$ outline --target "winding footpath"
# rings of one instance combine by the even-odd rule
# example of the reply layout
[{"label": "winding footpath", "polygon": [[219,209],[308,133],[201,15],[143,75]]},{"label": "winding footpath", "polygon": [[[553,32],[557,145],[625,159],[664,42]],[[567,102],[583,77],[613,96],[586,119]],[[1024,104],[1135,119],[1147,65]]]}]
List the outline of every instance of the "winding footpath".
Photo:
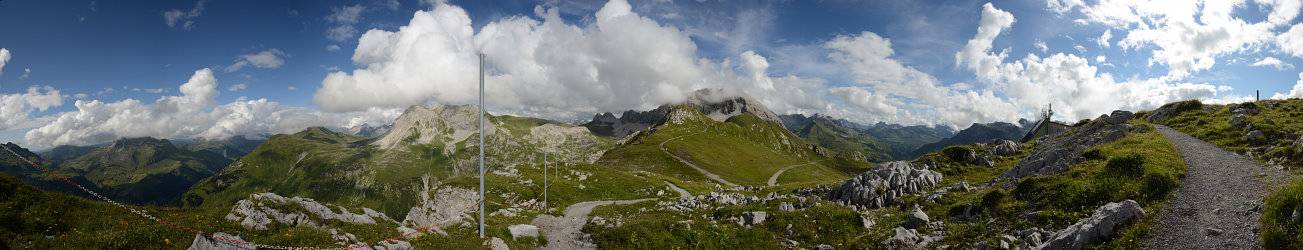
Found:
[{"label": "winding footpath", "polygon": [[1244,157],[1162,125],[1154,125],[1156,130],[1174,144],[1183,157],[1187,167],[1187,173],[1172,201],[1159,214],[1159,221],[1152,225],[1146,245],[1146,249],[1261,249],[1259,219],[1261,215],[1264,196],[1290,179],[1290,175],[1282,171],[1261,166]]},{"label": "winding footpath", "polygon": [[559,249],[563,250],[582,249],[597,249],[597,246],[592,241],[591,235],[582,232],[582,228],[588,221],[588,216],[596,206],[616,204],[620,205],[637,203],[645,201],[654,200],[653,198],[643,198],[645,199],[610,201],[594,201],[582,202],[569,206],[564,212],[564,216],[560,218],[545,214],[537,217],[530,223],[540,228],[538,229],[548,240],[548,244],[538,249]]},{"label": "winding footpath", "polygon": [[693,134],[684,135],[676,137],[666,140],[659,144],[662,151],[679,161],[691,167],[707,177],[728,186],[740,186],[725,180],[718,175],[709,172],[703,169],[692,163],[685,160],[674,154],[669,152],[665,146],[665,143],[687,136],[695,135],[697,133],[691,133]]},{"label": "winding footpath", "polygon": [[768,186],[776,186],[777,182],[777,180],[782,173],[790,169],[801,166],[810,165],[815,163],[818,161],[812,161],[807,163],[794,165],[785,167],[781,169],[772,175],[767,182]]},{"label": "winding footpath", "polygon": [[680,194],[680,198],[689,198],[693,196],[687,191],[679,187],[668,181],[664,182],[673,190]]}]

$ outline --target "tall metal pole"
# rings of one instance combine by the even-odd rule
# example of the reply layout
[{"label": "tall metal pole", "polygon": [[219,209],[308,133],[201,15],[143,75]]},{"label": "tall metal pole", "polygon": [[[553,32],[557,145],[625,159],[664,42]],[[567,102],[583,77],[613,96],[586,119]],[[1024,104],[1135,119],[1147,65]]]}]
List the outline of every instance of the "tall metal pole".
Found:
[{"label": "tall metal pole", "polygon": [[547,198],[548,184],[548,180],[547,163],[548,165],[547,156],[547,152],[546,145],[545,143],[544,154],[545,156],[543,164],[544,187],[544,197],[543,206],[544,212],[546,212],[548,199]]},{"label": "tall metal pole", "polygon": [[480,111],[479,128],[479,135],[480,149],[479,147],[480,194],[479,234],[480,238],[484,238],[484,233],[485,221],[484,216],[486,212],[484,201],[486,201],[484,179],[485,172],[484,163],[484,126],[485,122],[484,117],[485,110],[484,93],[484,65],[485,54],[479,54],[480,64],[479,100]]}]

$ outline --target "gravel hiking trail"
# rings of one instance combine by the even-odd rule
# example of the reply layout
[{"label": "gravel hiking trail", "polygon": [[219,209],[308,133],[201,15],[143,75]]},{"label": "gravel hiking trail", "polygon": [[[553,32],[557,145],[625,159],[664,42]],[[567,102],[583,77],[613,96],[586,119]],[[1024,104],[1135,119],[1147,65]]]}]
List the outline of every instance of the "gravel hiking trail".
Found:
[{"label": "gravel hiking trail", "polygon": [[779,176],[784,172],[788,170],[796,167],[808,165],[816,163],[818,161],[813,161],[807,163],[794,165],[785,167],[781,169],[772,175],[767,182],[768,186],[776,186]]},{"label": "gravel hiking trail", "polygon": [[680,198],[688,198],[693,196],[687,191],[679,187],[668,181],[664,182],[673,190],[680,194]]},{"label": "gravel hiking trail", "polygon": [[1157,222],[1151,226],[1145,249],[1261,249],[1259,217],[1260,218],[1265,195],[1275,188],[1280,187],[1291,178],[1289,174],[1277,169],[1264,167],[1240,155],[1221,149],[1216,146],[1162,125],[1153,125],[1157,131],[1174,144],[1183,157],[1187,167],[1187,172],[1173,199],[1160,213]]},{"label": "gravel hiking trail", "polygon": [[677,155],[669,152],[665,146],[665,143],[687,136],[695,135],[697,133],[691,133],[693,134],[684,135],[676,137],[666,140],[659,144],[660,148],[667,154],[681,162],[693,168],[702,174],[711,179],[726,185],[729,186],[738,186],[738,185],[727,181],[722,178],[718,175],[709,172],[703,169],[692,163],[681,158]]},{"label": "gravel hiking trail", "polygon": [[645,199],[611,201],[592,201],[582,202],[569,206],[564,212],[564,216],[560,218],[545,214],[539,216],[532,221],[531,224],[539,227],[540,233],[544,235],[548,241],[547,245],[538,249],[560,249],[564,250],[583,249],[597,249],[597,247],[592,241],[591,235],[582,232],[583,227],[588,221],[588,216],[596,206],[615,204],[623,205],[653,200],[653,198],[645,198]]}]

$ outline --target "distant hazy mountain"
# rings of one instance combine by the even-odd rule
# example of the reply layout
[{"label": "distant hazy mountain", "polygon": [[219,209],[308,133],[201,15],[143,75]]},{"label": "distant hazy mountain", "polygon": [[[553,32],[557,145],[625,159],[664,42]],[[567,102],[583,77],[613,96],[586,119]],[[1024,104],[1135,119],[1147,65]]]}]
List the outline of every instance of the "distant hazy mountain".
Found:
[{"label": "distant hazy mountain", "polygon": [[911,153],[926,144],[938,142],[944,139],[955,136],[955,131],[948,127],[944,126],[939,126],[931,127],[919,125],[911,126],[905,126],[897,124],[890,124],[880,123],[876,125],[860,131],[888,144],[897,151],[907,158],[912,158],[916,156]]},{"label": "distant hazy mountain", "polygon": [[248,139],[243,136],[233,136],[225,139],[215,139],[199,138],[189,142],[183,143],[177,143],[183,148],[190,151],[197,152],[204,151],[214,153],[220,155],[224,158],[233,160],[244,156],[253,151],[254,148],[266,141],[265,139],[258,139],[254,140]]},{"label": "distant hazy mountain", "polygon": [[854,151],[859,153],[866,159],[860,159],[875,162],[882,162],[896,160],[902,160],[905,155],[892,148],[889,144],[883,142],[871,135],[860,133],[854,127],[858,125],[843,119],[837,119],[819,114],[809,117],[799,114],[792,115],[780,115],[785,127],[806,141],[839,152]]},{"label": "distant hazy mountain", "polygon": [[364,136],[362,137],[372,138],[380,136],[388,132],[393,126],[386,124],[376,126],[365,123],[352,127],[346,128],[347,132],[353,135]]},{"label": "distant hazy mountain", "polygon": [[[207,151],[191,151],[178,147],[167,140],[144,137],[119,139],[108,145],[96,147],[89,151],[72,158],[66,158],[88,149],[84,147],[61,147],[46,154],[66,159],[57,164],[47,163],[45,167],[66,178],[73,179],[80,184],[92,186],[108,197],[131,203],[165,205],[182,193],[198,180],[208,177],[219,171],[232,161],[219,154]],[[12,174],[26,180],[49,179],[44,173],[28,171]],[[60,191],[74,190],[72,186],[59,182],[46,185],[37,182],[34,186]]]},{"label": "distant hazy mountain", "polygon": [[683,102],[676,104],[666,104],[650,111],[625,111],[619,119],[609,112],[595,115],[589,122],[583,125],[591,130],[595,134],[621,139],[632,133],[664,122],[666,115],[675,105],[684,105],[697,110],[713,120],[722,122],[732,117],[745,113],[755,114],[759,119],[777,124],[783,124],[781,118],[766,108],[759,102],[747,96],[719,89],[701,89],[696,91]]},{"label": "distant hazy mountain", "polygon": [[968,128],[960,131],[954,136],[935,143],[930,143],[922,146],[913,152],[912,156],[918,156],[937,151],[947,146],[958,145],[963,145],[989,141],[992,139],[1019,140],[1023,135],[1023,128],[1017,125],[1003,122],[995,122],[993,123],[984,124],[974,123]]},{"label": "distant hazy mountain", "polygon": [[62,145],[53,148],[47,151],[40,153],[40,157],[57,164],[58,163],[84,155],[93,151],[103,145],[84,146]]}]

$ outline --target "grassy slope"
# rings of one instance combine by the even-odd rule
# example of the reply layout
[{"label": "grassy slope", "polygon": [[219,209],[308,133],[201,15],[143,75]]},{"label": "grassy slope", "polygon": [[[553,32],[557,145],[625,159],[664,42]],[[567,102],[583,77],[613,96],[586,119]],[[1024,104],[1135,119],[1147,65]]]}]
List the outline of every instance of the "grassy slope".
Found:
[{"label": "grassy slope", "polygon": [[[662,141],[668,151],[732,182],[742,185],[764,186],[771,175],[784,167],[830,159],[816,154],[800,138],[778,125],[766,122],[751,114],[738,115],[723,122],[716,122],[687,107],[675,107],[692,113],[694,118],[679,124],[667,123],[654,127],[654,133],[640,132],[636,139],[608,151],[598,163],[604,165],[625,169],[636,169],[659,173],[679,179],[698,181],[707,180],[701,174],[664,153],[660,148]],[[861,172],[869,167],[867,163],[840,162],[844,164],[825,163],[817,164],[816,168],[830,168],[849,169],[845,171],[825,169],[818,180],[827,181],[849,178],[849,173]]]},{"label": "grassy slope", "polygon": [[[1303,151],[1291,143],[1303,127],[1303,100],[1297,99],[1269,100],[1253,102],[1261,112],[1255,115],[1246,115],[1246,127],[1233,127],[1228,121],[1234,116],[1226,105],[1205,105],[1196,100],[1174,103],[1167,105],[1181,105],[1182,111],[1161,123],[1227,150],[1243,154],[1250,153],[1253,159],[1262,163],[1271,162],[1285,167],[1297,175],[1303,165]],[[1303,226],[1292,222],[1293,211],[1303,211],[1303,179],[1299,179],[1284,189],[1275,190],[1266,198],[1262,218],[1262,237],[1265,247],[1272,249],[1295,249],[1303,247]],[[1243,137],[1249,130],[1249,126],[1262,132],[1267,140],[1249,141]],[[1267,102],[1277,102],[1278,106],[1274,108],[1267,108]],[[1210,113],[1200,108],[1210,107],[1215,110]]]},{"label": "grassy slope", "polygon": [[[451,154],[445,154],[444,141],[435,141],[428,144],[400,144],[386,151],[370,146],[348,147],[344,144],[366,139],[321,128],[312,128],[293,135],[276,135],[218,175],[200,182],[181,199],[185,206],[228,206],[252,193],[259,192],[272,192],[283,195],[309,197],[322,201],[373,208],[392,217],[402,217],[417,201],[418,183],[425,174],[437,180],[451,178],[464,174],[474,174],[478,155],[478,134],[473,134],[465,141],[455,144]],[[523,142],[522,138],[534,127],[545,124],[566,125],[541,119],[509,116],[489,116],[487,121],[499,124],[510,133],[487,137],[488,147],[485,153],[490,171],[511,164],[541,161],[541,146]],[[602,148],[615,144],[611,139],[598,138],[590,147]]]},{"label": "grassy slope", "polygon": [[[1090,215],[1099,205],[1129,199],[1136,200],[1148,212],[1139,223],[1127,226],[1120,230],[1120,235],[1100,245],[1109,248],[1138,248],[1149,224],[1154,222],[1157,214],[1170,198],[1184,176],[1185,166],[1181,156],[1172,144],[1151,129],[1144,132],[1133,133],[1120,140],[1090,149],[1083,153],[1084,162],[1075,164],[1066,172],[1050,176],[1035,176],[1024,179],[1011,189],[994,188],[972,193],[954,192],[947,193],[939,204],[926,206],[924,210],[930,215],[960,216],[970,204],[978,219],[968,222],[947,224],[948,237],[943,244],[973,243],[975,239],[993,239],[1000,234],[1013,234],[1013,231],[1052,224],[1062,226],[1071,224]],[[954,179],[968,179],[970,183],[995,176],[998,172],[975,171],[948,175],[943,183],[953,183]],[[1016,163],[1017,159],[995,158],[997,167],[1006,169]],[[1041,211],[1033,220],[1023,215],[1029,211]],[[1148,126],[1141,122],[1132,121],[1137,126]],[[988,219],[994,219],[994,223],[986,223]]]},{"label": "grassy slope", "polygon": [[825,119],[816,118],[806,126],[794,132],[797,135],[807,141],[838,152],[853,151],[859,152],[865,156],[869,161],[876,162],[883,162],[898,159],[902,157],[886,143],[881,142],[869,135],[862,135],[836,124],[829,120]]},{"label": "grassy slope", "polygon": [[[1158,211],[1170,197],[1185,171],[1181,157],[1172,145],[1155,132],[1150,130],[1089,150],[1088,160],[1075,165],[1067,172],[1060,175],[1033,177],[1010,189],[993,188],[976,192],[949,191],[938,203],[922,203],[922,196],[907,196],[901,199],[906,205],[863,211],[864,215],[874,218],[877,224],[868,230],[859,224],[861,213],[816,198],[808,201],[820,204],[810,209],[787,212],[778,212],[777,205],[783,201],[796,203],[799,199],[782,199],[764,204],[725,206],[713,203],[717,208],[703,209],[687,213],[657,211],[652,203],[599,207],[593,215],[608,218],[622,218],[624,226],[607,229],[588,226],[586,232],[592,233],[598,244],[609,249],[640,248],[773,248],[788,239],[801,242],[801,247],[829,244],[839,248],[876,248],[880,242],[893,234],[889,230],[904,223],[904,216],[914,204],[920,204],[933,219],[946,221],[947,238],[936,245],[964,246],[980,241],[991,243],[1001,234],[1013,234],[1012,231],[1051,224],[1065,226],[1090,215],[1100,204],[1128,199],[1137,200],[1148,211]],[[969,150],[984,151],[989,149],[975,145],[951,146],[920,158],[917,162],[925,162],[945,175],[941,185],[947,186],[961,180],[976,184],[988,181],[1014,165],[1031,151],[1029,147],[1012,156],[994,157],[995,166],[989,167],[966,164],[956,158]],[[1117,248],[1136,248],[1157,213],[1151,212],[1141,222],[1121,229],[1121,235],[1096,247]],[[768,211],[772,219],[756,227],[743,227],[724,219],[739,216],[746,211]],[[800,188],[820,184],[840,184],[835,182],[809,183],[765,188],[759,191],[741,191],[744,195],[765,196],[771,191],[779,194],[794,193]],[[953,221],[947,218],[959,212],[971,203],[978,218],[965,221]],[[1026,211],[1041,211],[1041,215],[1032,221],[1023,217]],[[812,172],[806,167],[792,168],[789,173]],[[717,225],[704,220],[703,216],[720,219]],[[920,229],[926,235],[932,229]],[[690,223],[692,230],[686,230],[685,225]]]},{"label": "grassy slope", "polygon": [[[0,209],[0,242],[14,248],[32,247],[54,249],[102,248],[133,249],[182,248],[189,245],[195,235],[144,219],[105,202],[93,202],[67,195],[40,191],[4,174],[0,179],[0,205],[7,209]],[[573,163],[559,166],[561,179],[550,178],[549,199],[554,210],[550,214],[560,216],[565,207],[578,202],[596,200],[631,199],[653,197],[657,190],[666,190],[666,197],[677,195],[668,190],[663,181],[672,179],[649,173],[630,173],[591,164]],[[244,235],[255,242],[265,244],[312,247],[336,247],[326,231],[308,228],[290,228],[274,222],[267,231],[247,230],[223,218],[230,206],[212,206],[184,208],[166,207],[140,207],[132,206],[173,222],[207,231],[219,231]],[[517,169],[521,178],[511,178],[493,174],[486,175],[487,193],[490,201],[502,203],[521,203],[542,192],[542,170],[539,165],[520,165]],[[407,240],[419,249],[436,248],[479,248],[478,229],[472,226],[446,225],[439,227],[450,235],[430,235]],[[513,248],[528,248],[545,244],[546,239],[530,239],[512,240],[506,226],[528,223],[541,212],[537,210],[524,210],[518,218],[487,216],[487,236],[503,238]],[[349,225],[327,220],[328,225],[356,235],[366,241],[375,241],[400,235],[393,223],[384,223],[377,225]],[[463,175],[442,181],[444,185],[473,189],[478,187],[478,177]],[[580,182],[572,171],[593,174],[587,179]],[[706,188],[694,183],[685,187],[701,194]],[[492,213],[504,207],[492,205],[486,207],[487,212]],[[296,207],[284,207],[283,212],[302,210]],[[532,180],[533,185],[520,185],[522,179]],[[516,194],[514,199],[501,198],[506,193]],[[46,239],[44,235],[54,235],[56,239]],[[350,211],[360,211],[351,206]]]}]

